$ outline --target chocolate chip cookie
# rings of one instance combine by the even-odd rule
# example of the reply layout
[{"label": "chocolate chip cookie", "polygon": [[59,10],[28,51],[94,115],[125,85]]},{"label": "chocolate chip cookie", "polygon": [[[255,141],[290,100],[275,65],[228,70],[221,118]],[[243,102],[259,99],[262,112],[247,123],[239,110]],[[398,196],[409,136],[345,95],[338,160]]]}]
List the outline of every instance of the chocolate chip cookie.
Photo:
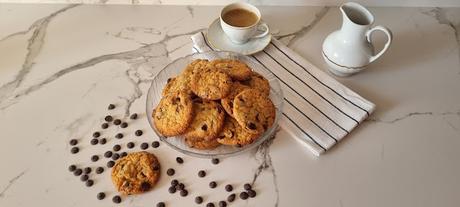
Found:
[{"label": "chocolate chip cookie", "polygon": [[186,143],[189,147],[202,150],[208,150],[216,148],[221,145],[220,144],[216,139],[208,140],[203,139],[199,138],[190,138],[186,137],[185,140]]},{"label": "chocolate chip cookie", "polygon": [[218,59],[210,62],[210,64],[216,68],[221,70],[229,74],[232,79],[243,81],[241,80],[246,80],[251,76],[252,72],[252,71],[246,64],[242,62],[237,60],[225,59]]},{"label": "chocolate chip cookie", "polygon": [[193,103],[190,96],[191,95],[184,91],[176,91],[178,92],[171,93],[163,97],[160,101],[157,107],[152,114],[155,126],[158,131],[165,136],[174,136],[179,135],[186,131],[192,120],[193,114]]},{"label": "chocolate chip cookie", "polygon": [[252,74],[249,79],[241,83],[248,86],[254,89],[256,89],[262,92],[263,95],[268,96],[269,96],[270,92],[270,85],[268,80],[257,72],[252,72]]},{"label": "chocolate chip cookie", "polygon": [[235,97],[241,92],[246,89],[248,89],[251,87],[242,84],[238,82],[234,82],[232,88],[232,90],[226,98],[221,99],[221,103],[226,112],[232,117],[233,117],[233,102]]},{"label": "chocolate chip cookie", "polygon": [[232,80],[228,74],[220,70],[210,67],[197,71],[195,69],[192,75],[190,86],[193,92],[198,96],[204,99],[209,100],[217,100],[226,97],[230,92],[232,84]]},{"label": "chocolate chip cookie", "polygon": [[276,114],[275,108],[271,100],[261,92],[255,89],[247,89],[242,92],[235,97],[233,106],[233,114],[235,118],[245,131],[254,134],[261,134],[269,128],[273,124]]},{"label": "chocolate chip cookie", "polygon": [[211,140],[216,138],[222,127],[224,123],[225,117],[225,113],[221,105],[216,102],[212,101],[195,101],[193,104],[193,111],[194,117],[189,127],[184,135],[186,138],[193,139],[191,138],[200,139]]},{"label": "chocolate chip cookie", "polygon": [[221,131],[216,141],[220,143],[220,144],[227,145],[236,146],[240,147],[245,145],[250,144],[259,137],[259,134],[254,134],[250,133],[243,129],[240,125],[234,118],[230,117],[227,116],[222,130]]},{"label": "chocolate chip cookie", "polygon": [[159,179],[160,175],[160,164],[156,157],[152,154],[144,151],[142,152],[136,152],[128,154],[127,156],[117,160],[116,164],[113,166],[111,175],[112,181],[117,191],[121,193],[126,195],[137,194],[145,192],[151,189],[156,184]]}]

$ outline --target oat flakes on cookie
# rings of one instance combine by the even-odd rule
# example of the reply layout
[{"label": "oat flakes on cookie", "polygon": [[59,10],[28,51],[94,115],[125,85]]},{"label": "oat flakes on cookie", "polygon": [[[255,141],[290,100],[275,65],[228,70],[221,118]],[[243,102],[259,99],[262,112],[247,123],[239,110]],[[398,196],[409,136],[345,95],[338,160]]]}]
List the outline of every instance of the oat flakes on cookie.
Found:
[{"label": "oat flakes on cookie", "polygon": [[265,96],[269,96],[270,92],[270,85],[268,80],[257,72],[252,72],[252,74],[249,79],[241,83],[248,86],[254,89],[256,89],[262,92]]},{"label": "oat flakes on cookie", "polygon": [[228,74],[220,70],[211,67],[207,67],[207,68],[199,70],[200,71],[195,70],[192,76],[190,85],[193,92],[198,96],[204,99],[209,100],[217,100],[226,97],[230,92],[232,84],[232,80]]},{"label": "oat flakes on cookie", "polygon": [[246,64],[242,62],[237,60],[227,59],[218,59],[210,62],[211,65],[218,69],[222,70],[227,73],[228,73],[230,77],[236,80],[240,80],[241,81],[246,80],[251,76],[252,72],[252,71]]},{"label": "oat flakes on cookie", "polygon": [[185,141],[186,143],[189,147],[202,150],[207,150],[214,149],[221,145],[216,139],[208,140],[203,139],[199,138],[187,138],[186,136]]},{"label": "oat flakes on cookie", "polygon": [[225,118],[225,113],[221,105],[214,101],[195,101],[193,104],[193,111],[194,117],[190,125],[184,135],[186,138],[193,139],[191,138],[200,139],[211,140],[216,138],[223,126]]},{"label": "oat flakes on cookie", "polygon": [[232,117],[233,117],[233,102],[235,97],[241,92],[246,89],[248,89],[251,87],[242,84],[238,82],[234,82],[232,88],[232,90],[227,97],[221,99],[221,103],[226,112]]},{"label": "oat flakes on cookie", "polygon": [[190,94],[184,91],[176,91],[178,92],[168,94],[161,99],[157,107],[152,114],[154,123],[156,128],[159,132],[165,136],[174,136],[179,135],[186,131],[192,120],[193,114],[193,103]]},{"label": "oat flakes on cookie", "polygon": [[121,193],[126,195],[137,194],[142,193],[148,191],[153,188],[159,179],[160,175],[160,164],[157,158],[152,154],[144,151],[142,152],[136,152],[128,154],[127,156],[117,160],[116,164],[113,166],[111,175],[112,181],[117,191]]}]

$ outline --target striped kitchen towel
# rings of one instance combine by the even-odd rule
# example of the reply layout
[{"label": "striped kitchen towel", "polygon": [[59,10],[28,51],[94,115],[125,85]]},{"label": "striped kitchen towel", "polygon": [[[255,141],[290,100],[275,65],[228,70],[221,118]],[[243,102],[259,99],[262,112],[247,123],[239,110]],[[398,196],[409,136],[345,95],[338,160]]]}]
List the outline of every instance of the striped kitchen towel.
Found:
[{"label": "striped kitchen towel", "polygon": [[[276,39],[272,39],[271,43],[262,51],[256,54],[249,56],[252,58],[270,71],[279,79],[284,95],[283,117],[279,120],[279,125],[296,138],[307,147],[317,156],[325,152],[346,136],[352,130],[372,113],[375,108],[374,104],[363,98],[320,70]],[[200,32],[191,37],[194,44],[193,49],[197,52],[203,52],[214,50],[208,43],[205,38],[205,32]]]}]

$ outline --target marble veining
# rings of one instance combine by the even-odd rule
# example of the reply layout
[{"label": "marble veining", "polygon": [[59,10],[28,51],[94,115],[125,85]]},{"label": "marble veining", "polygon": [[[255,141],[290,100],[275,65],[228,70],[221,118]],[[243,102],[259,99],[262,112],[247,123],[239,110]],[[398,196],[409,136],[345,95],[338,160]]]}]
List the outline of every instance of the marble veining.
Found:
[{"label": "marble veining", "polygon": [[5,197],[5,195],[9,188],[17,182],[22,176],[26,174],[28,170],[27,169],[21,172],[16,176],[9,180],[7,185],[4,187],[0,193],[0,199],[4,197]]}]

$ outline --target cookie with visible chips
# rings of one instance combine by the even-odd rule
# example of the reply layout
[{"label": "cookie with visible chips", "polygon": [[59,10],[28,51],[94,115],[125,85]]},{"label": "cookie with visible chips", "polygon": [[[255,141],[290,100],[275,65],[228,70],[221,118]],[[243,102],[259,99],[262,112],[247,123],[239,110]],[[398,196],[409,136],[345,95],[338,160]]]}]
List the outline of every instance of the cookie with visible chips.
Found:
[{"label": "cookie with visible chips", "polygon": [[185,141],[186,143],[189,147],[202,150],[207,150],[214,149],[221,145],[216,139],[208,140],[203,139],[199,138],[187,138],[186,136]]},{"label": "cookie with visible chips", "polygon": [[193,92],[198,96],[206,100],[217,100],[226,97],[230,93],[232,84],[232,80],[230,76],[226,73],[220,70],[210,67],[197,71],[195,69],[192,75],[190,85]]},{"label": "cookie with visible chips", "polygon": [[216,138],[223,126],[225,118],[225,113],[221,105],[216,102],[212,101],[195,101],[193,104],[193,111],[194,117],[190,125],[184,135],[186,138],[193,139],[198,139],[211,140]]},{"label": "cookie with visible chips", "polygon": [[248,86],[254,89],[256,89],[262,92],[265,96],[269,96],[270,92],[270,85],[268,80],[260,74],[256,72],[252,72],[252,74],[249,79],[241,83]]},{"label": "cookie with visible chips", "polygon": [[232,117],[233,117],[233,102],[235,97],[241,92],[246,89],[248,89],[251,87],[242,84],[238,82],[234,82],[232,88],[232,90],[226,98],[221,99],[221,103],[226,112]]},{"label": "cookie with visible chips", "polygon": [[259,134],[254,134],[250,133],[243,129],[240,125],[234,118],[230,117],[227,116],[222,130],[221,131],[216,141],[220,143],[220,144],[240,147],[253,143],[259,136]]},{"label": "cookie with visible chips", "polygon": [[227,73],[232,78],[236,80],[240,80],[241,81],[246,80],[251,76],[252,72],[252,71],[246,64],[242,62],[237,60],[227,59],[218,59],[210,62],[210,65],[214,66],[214,67],[223,71]]},{"label": "cookie with visible chips", "polygon": [[191,97],[191,95],[184,91],[176,91],[178,92],[171,93],[163,97],[160,101],[156,109],[152,112],[153,120],[154,124],[156,128],[162,135],[167,136],[174,136],[179,135],[185,132],[190,124],[192,120],[193,116],[193,103]]},{"label": "cookie with visible chips", "polygon": [[148,191],[155,186],[160,177],[160,164],[157,158],[153,154],[143,151],[141,152],[137,152],[131,153],[124,157],[118,160],[114,166],[113,166],[111,175],[112,181],[117,191],[125,195],[138,194]]},{"label": "cookie with visible chips", "polygon": [[275,119],[276,113],[275,107],[271,100],[260,91],[255,89],[247,89],[237,95],[234,100],[233,107],[233,113],[234,117],[244,130],[250,133],[255,134],[261,134],[265,131],[272,126]]}]

